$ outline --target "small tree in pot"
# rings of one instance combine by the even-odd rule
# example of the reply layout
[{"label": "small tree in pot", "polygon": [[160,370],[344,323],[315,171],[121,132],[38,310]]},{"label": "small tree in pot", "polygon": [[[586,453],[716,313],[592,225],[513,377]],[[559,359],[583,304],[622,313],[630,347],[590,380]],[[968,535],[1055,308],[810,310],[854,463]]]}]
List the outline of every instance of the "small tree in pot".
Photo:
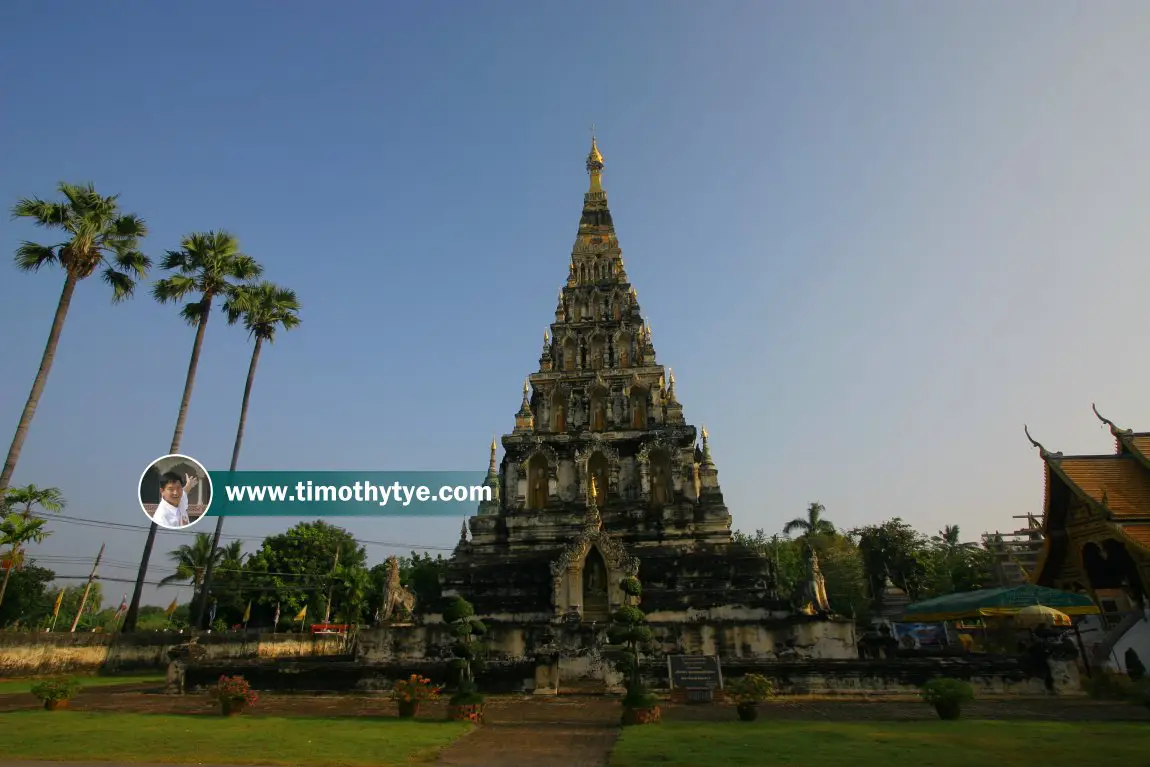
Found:
[{"label": "small tree in pot", "polygon": [[479,693],[474,674],[482,663],[484,647],[477,639],[486,633],[486,626],[476,618],[473,606],[463,598],[457,596],[448,604],[443,613],[443,619],[452,625],[452,633],[455,638],[453,653],[455,657],[454,667],[459,671],[459,682],[457,690],[448,701],[448,719],[468,720],[478,724],[482,722],[484,697]]},{"label": "small tree in pot", "polygon": [[774,694],[774,688],[771,681],[759,674],[748,674],[728,684],[727,691],[734,698],[739,719],[743,721],[754,721],[757,717],[759,704],[768,699]]},{"label": "small tree in pot", "polygon": [[81,684],[75,678],[62,678],[60,679],[48,680],[33,685],[30,690],[32,694],[41,700],[46,710],[52,711],[68,707],[69,701],[81,690]]},{"label": "small tree in pot", "polygon": [[[620,607],[615,613],[608,633],[609,641],[614,645],[622,645],[615,668],[626,677],[626,693],[622,702],[623,708],[622,725],[655,723],[660,721],[661,715],[658,698],[647,689],[641,678],[639,653],[650,645],[653,635],[650,627],[646,625],[646,615],[633,604]],[[641,584],[637,577],[627,577],[621,583],[621,588],[632,602],[637,602],[641,592]]]},{"label": "small tree in pot", "polygon": [[934,706],[940,718],[944,720],[956,720],[960,718],[962,705],[974,698],[972,686],[964,681],[951,678],[938,678],[929,680],[922,688],[922,698],[928,703]]}]

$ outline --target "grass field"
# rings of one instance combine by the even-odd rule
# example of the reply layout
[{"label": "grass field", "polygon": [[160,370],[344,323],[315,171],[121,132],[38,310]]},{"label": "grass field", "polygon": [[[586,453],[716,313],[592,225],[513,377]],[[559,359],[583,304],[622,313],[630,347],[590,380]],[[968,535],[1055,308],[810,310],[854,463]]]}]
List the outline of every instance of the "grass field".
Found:
[{"label": "grass field", "polygon": [[[162,675],[151,674],[152,675],[102,676],[76,676],[84,688],[115,685],[156,683],[164,683],[166,678]],[[29,692],[31,687],[46,679],[62,678],[70,675],[60,675],[35,678],[8,680],[0,680],[0,694],[11,694]]]},{"label": "grass field", "polygon": [[831,723],[827,722],[775,722],[760,720],[755,722],[693,723],[674,722],[625,728],[612,756],[612,767],[759,767],[766,764],[775,767],[892,767],[899,764],[920,767],[966,767],[982,764],[998,767],[1066,767],[1110,763],[1142,767],[1150,763],[1150,723],[1113,724],[999,721]]},{"label": "grass field", "polygon": [[47,760],[138,761],[186,763],[297,765],[309,767],[385,767],[432,761],[439,750],[471,727],[460,722],[363,718],[304,718],[189,716],[71,712],[21,711],[2,715],[4,757]]}]

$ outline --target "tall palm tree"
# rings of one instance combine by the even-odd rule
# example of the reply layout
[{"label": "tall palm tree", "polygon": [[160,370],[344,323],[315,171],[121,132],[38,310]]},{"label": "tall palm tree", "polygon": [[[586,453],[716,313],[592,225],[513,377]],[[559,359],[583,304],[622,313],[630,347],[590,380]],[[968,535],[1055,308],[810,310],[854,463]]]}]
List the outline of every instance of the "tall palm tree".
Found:
[{"label": "tall palm tree", "polygon": [[796,531],[801,531],[799,537],[804,538],[822,535],[834,535],[836,531],[834,525],[822,516],[826,510],[822,503],[812,502],[808,507],[805,518],[801,517],[796,518],[787,523],[783,529],[784,534],[789,536]]},{"label": "tall palm tree", "polygon": [[[281,328],[287,332],[300,324],[299,315],[300,305],[295,292],[263,280],[259,284],[244,286],[226,299],[224,308],[229,324],[242,322],[255,341],[243,395],[239,420],[229,470],[236,471],[243,437],[254,378],[263,342],[273,343],[277,331]],[[212,546],[219,546],[224,518],[220,515],[217,520]],[[207,599],[201,601],[196,626],[203,627]],[[205,580],[205,595],[210,593],[214,567],[209,566]]]},{"label": "tall palm tree", "polygon": [[139,240],[148,234],[144,221],[136,215],[122,213],[118,206],[118,195],[105,197],[98,194],[91,184],[78,185],[61,182],[57,189],[66,199],[56,202],[33,198],[20,199],[12,209],[13,218],[30,218],[36,226],[62,231],[65,241],[50,246],[26,241],[16,249],[15,263],[22,271],[35,272],[45,266],[59,266],[64,270],[65,279],[38,371],[23,409],[0,476],[0,495],[8,487],[48,378],[74,293],[78,284],[101,269],[101,279],[111,287],[113,303],[132,297],[136,281],[145,278],[151,261],[138,250]]},{"label": "tall palm tree", "polygon": [[[44,520],[33,520],[33,507],[38,506],[45,511],[57,513],[64,509],[67,503],[59,488],[40,488],[35,485],[29,485],[24,487],[10,489],[4,492],[0,510],[5,516],[5,533],[0,533],[4,538],[2,545],[10,545],[9,562],[3,581],[0,585],[0,604],[2,604],[12,569],[18,564],[21,558],[21,548],[29,542],[39,542],[50,533],[42,530]],[[17,518],[9,524],[9,517]]]},{"label": "tall palm tree", "polygon": [[[153,286],[153,296],[161,303],[177,302],[196,294],[196,299],[184,305],[180,313],[185,321],[197,329],[169,454],[177,453],[181,442],[208,320],[215,298],[230,298],[242,284],[258,277],[263,268],[251,257],[241,252],[238,241],[232,234],[223,231],[190,234],[182,240],[180,250],[167,252],[161,268],[176,273],[160,280]],[[120,631],[134,631],[148,564],[158,525],[153,521],[150,525],[132,599]]]}]

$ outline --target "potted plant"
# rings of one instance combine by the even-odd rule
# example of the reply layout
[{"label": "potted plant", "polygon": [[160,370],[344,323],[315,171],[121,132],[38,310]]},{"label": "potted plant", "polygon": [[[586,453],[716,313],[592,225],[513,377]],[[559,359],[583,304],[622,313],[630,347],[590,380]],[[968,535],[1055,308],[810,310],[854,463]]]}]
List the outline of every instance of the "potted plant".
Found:
[{"label": "potted plant", "polygon": [[79,681],[73,678],[63,678],[43,681],[32,686],[30,692],[41,700],[46,710],[52,711],[68,707],[69,701],[82,689]]},{"label": "potted plant", "polygon": [[480,662],[485,647],[475,639],[486,633],[486,626],[475,617],[473,606],[463,598],[457,596],[445,607],[443,618],[452,625],[452,632],[455,638],[453,649],[455,660],[453,664],[459,675],[459,683],[456,691],[448,701],[447,719],[470,721],[477,724],[482,723],[484,697],[479,693],[475,678],[476,667]]},{"label": "potted plant", "polygon": [[609,641],[614,645],[621,645],[622,649],[616,662],[616,669],[626,677],[626,693],[622,701],[623,711],[621,720],[623,725],[658,723],[661,718],[659,699],[648,690],[642,680],[638,653],[649,645],[653,636],[650,627],[646,625],[646,615],[636,606],[641,590],[641,584],[638,578],[632,576],[624,579],[620,585],[630,603],[618,609],[612,617],[612,624],[608,631]]},{"label": "potted plant", "polygon": [[392,697],[398,704],[400,718],[411,718],[417,715],[421,702],[438,699],[440,688],[433,686],[430,680],[417,674],[412,674],[409,678],[397,681],[392,690]]},{"label": "potted plant", "polygon": [[226,716],[232,716],[240,714],[247,708],[255,705],[258,700],[258,696],[244,677],[239,675],[229,677],[223,674],[216,684],[209,691],[210,695],[217,701],[221,708],[221,713]]},{"label": "potted plant", "polygon": [[970,684],[961,680],[950,678],[936,678],[928,681],[922,688],[922,696],[924,701],[934,706],[940,718],[944,720],[955,720],[960,718],[962,704],[973,699],[973,690]]},{"label": "potted plant", "polygon": [[774,694],[774,688],[771,681],[759,674],[748,674],[727,684],[727,692],[735,699],[738,718],[743,721],[754,721],[757,717],[759,704],[768,699]]}]

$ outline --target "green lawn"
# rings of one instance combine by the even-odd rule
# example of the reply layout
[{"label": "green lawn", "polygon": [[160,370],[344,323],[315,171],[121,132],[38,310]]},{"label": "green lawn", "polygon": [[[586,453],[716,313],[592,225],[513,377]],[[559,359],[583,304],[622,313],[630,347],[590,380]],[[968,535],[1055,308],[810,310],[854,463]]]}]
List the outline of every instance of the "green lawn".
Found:
[{"label": "green lawn", "polygon": [[432,761],[439,750],[472,727],[468,723],[380,718],[290,718],[237,716],[124,714],[70,711],[39,711],[10,712],[1,716],[4,759],[139,761],[186,763],[293,765],[312,767],[382,767]]},{"label": "green lawn", "polygon": [[1150,723],[1066,723],[1014,721],[898,722],[851,723],[759,721],[749,723],[736,721],[716,723],[674,722],[625,728],[613,754],[612,767],[821,767],[896,767],[903,764],[918,767],[969,767],[976,764],[998,767],[1079,767],[1090,764],[1146,765],[1150,748]]},{"label": "green lawn", "polygon": [[[75,676],[85,688],[92,687],[116,685],[153,683],[159,684],[166,682],[166,677],[162,675],[151,674],[149,675],[100,676]],[[32,686],[47,679],[64,678],[70,676],[66,674],[60,675],[21,679],[7,680],[0,680],[0,694],[9,694],[29,692]]]}]

